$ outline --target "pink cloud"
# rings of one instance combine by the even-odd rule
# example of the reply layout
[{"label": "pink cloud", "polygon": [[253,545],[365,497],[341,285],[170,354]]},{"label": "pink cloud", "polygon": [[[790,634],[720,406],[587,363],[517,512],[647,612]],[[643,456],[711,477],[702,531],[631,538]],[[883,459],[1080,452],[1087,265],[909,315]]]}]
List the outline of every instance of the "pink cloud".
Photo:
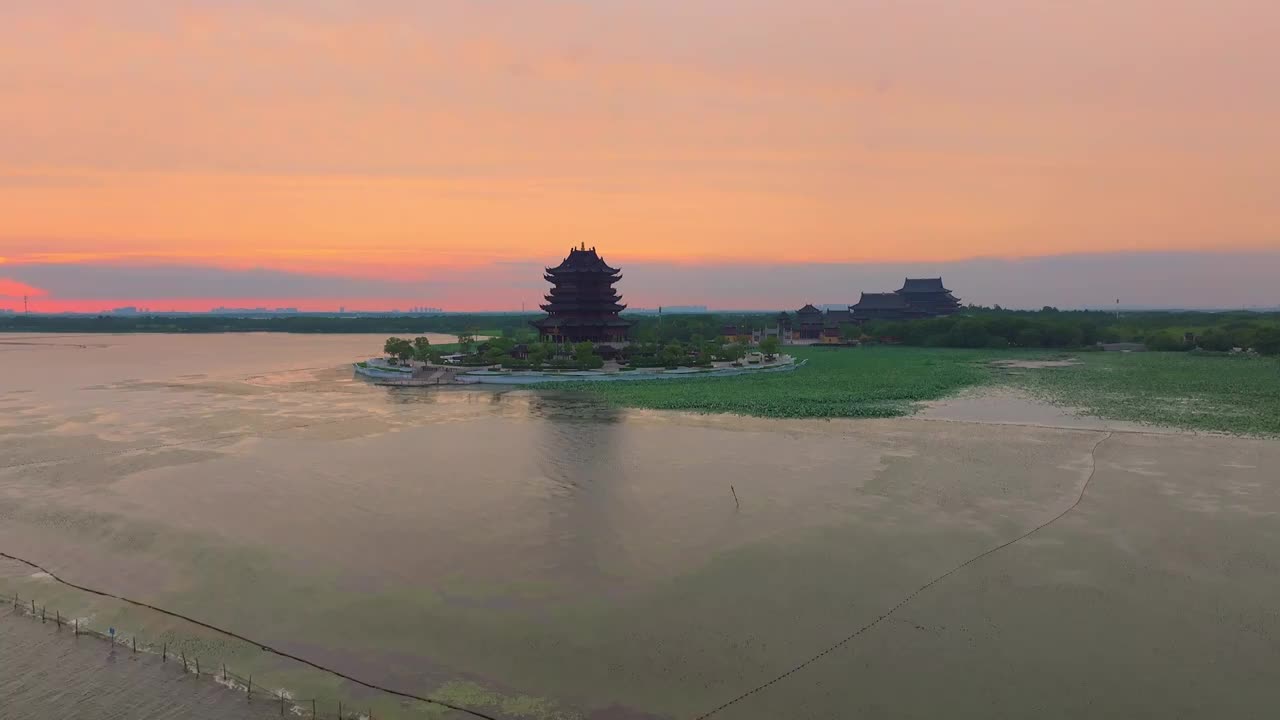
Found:
[{"label": "pink cloud", "polygon": [[9,297],[13,298],[26,296],[37,297],[42,297],[48,294],[46,291],[11,279],[0,277],[0,297]]}]

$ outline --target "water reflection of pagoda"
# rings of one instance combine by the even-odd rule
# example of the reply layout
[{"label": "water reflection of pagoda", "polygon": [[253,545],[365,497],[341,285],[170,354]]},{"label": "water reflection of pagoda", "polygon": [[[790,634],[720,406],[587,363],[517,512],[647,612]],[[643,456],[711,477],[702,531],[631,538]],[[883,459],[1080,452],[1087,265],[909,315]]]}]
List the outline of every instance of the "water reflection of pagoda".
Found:
[{"label": "water reflection of pagoda", "polygon": [[621,279],[620,270],[607,265],[594,248],[586,249],[584,243],[581,248],[573,249],[559,266],[546,269],[544,277],[554,286],[545,297],[547,303],[540,306],[549,315],[532,323],[544,340],[555,342],[625,342],[631,323],[618,315],[626,306],[620,303],[621,297],[612,286]]}]

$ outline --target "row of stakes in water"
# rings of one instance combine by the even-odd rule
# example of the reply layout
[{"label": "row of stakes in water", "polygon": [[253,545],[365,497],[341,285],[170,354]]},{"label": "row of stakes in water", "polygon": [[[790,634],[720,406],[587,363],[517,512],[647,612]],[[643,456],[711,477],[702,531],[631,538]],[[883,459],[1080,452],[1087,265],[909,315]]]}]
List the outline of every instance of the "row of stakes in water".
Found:
[{"label": "row of stakes in water", "polygon": [[[88,629],[82,629],[77,618],[71,619],[69,623],[63,619],[59,611],[55,611],[54,621],[60,631],[63,623],[72,624],[74,635],[86,634],[108,640],[114,649],[116,643],[116,629],[110,626],[106,634]],[[221,665],[221,682],[229,687],[235,687],[232,678],[238,681],[242,680],[247,700],[252,701],[253,695],[252,674],[243,679],[228,671],[225,664]],[[37,606],[34,599],[31,600],[29,613],[26,605],[22,604],[17,593],[14,594],[13,609],[20,614],[26,614],[34,618],[38,614],[42,623],[46,623],[48,619],[45,606]],[[193,658],[194,664],[189,663],[184,650],[180,653],[184,674],[193,672],[198,676],[202,675],[199,659]],[[281,689],[273,700],[279,699],[281,717],[286,713],[286,694]],[[318,718],[317,699],[310,699],[311,718]],[[338,701],[338,719],[346,718],[342,702]],[[355,717],[365,720],[375,720],[371,710],[364,714]],[[162,662],[167,662],[167,643],[163,643],[161,653]],[[138,650],[136,635],[130,641],[132,652],[136,654]],[[295,711],[304,711],[301,706],[293,705]]]}]

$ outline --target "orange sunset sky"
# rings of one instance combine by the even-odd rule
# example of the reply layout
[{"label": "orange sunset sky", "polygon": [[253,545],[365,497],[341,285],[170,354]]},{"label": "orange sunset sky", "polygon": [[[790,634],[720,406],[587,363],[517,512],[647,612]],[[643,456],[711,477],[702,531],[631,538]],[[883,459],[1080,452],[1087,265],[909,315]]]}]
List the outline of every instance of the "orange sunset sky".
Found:
[{"label": "orange sunset sky", "polygon": [[[1266,0],[877,0],[537,0],[340,2],[324,0],[56,1],[0,3],[0,307],[20,307],[23,294],[40,310],[98,310],[128,303],[159,310],[266,304],[310,308],[440,306],[455,310],[533,307],[540,291],[539,265],[557,263],[570,245],[586,242],[628,272],[621,289],[633,306],[681,303],[754,308],[856,300],[857,290],[893,290],[905,272],[960,277],[965,300],[1039,305],[1032,289],[1052,286],[1054,303],[1079,304],[1132,287],[1140,302],[1175,303],[1160,265],[1171,257],[1190,281],[1188,303],[1280,305],[1280,291],[1239,291],[1240,277],[1280,267],[1280,5]],[[1021,297],[1000,285],[1001,266],[1039,273]],[[1128,280],[1101,273],[1112,256],[1122,260]]]}]

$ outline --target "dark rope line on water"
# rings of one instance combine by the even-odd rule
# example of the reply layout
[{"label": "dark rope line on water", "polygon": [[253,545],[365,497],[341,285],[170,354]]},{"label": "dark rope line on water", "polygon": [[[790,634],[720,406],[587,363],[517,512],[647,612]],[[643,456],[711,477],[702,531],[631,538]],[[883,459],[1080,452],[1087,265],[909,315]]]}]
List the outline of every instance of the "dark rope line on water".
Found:
[{"label": "dark rope line on water", "polygon": [[439,706],[488,720],[500,719],[480,711],[453,704],[442,700],[398,690],[360,679],[291,653],[275,648],[232,631],[201,621],[180,613],[164,609],[148,603],[67,581],[48,569],[32,561],[0,551],[0,556],[26,565],[46,574],[58,583],[88,593],[117,600],[176,618],[258,647],[262,650],[300,663],[368,688],[405,698]]},{"label": "dark rope line on water", "polygon": [[796,666],[706,712],[696,716],[693,720],[704,720],[787,678],[831,653],[843,647],[890,617],[920,594],[954,574],[984,558],[1023,540],[1058,521],[1079,506],[1096,474],[1097,466],[1096,452],[1103,443],[1112,437],[1113,432],[1109,431],[1094,444],[1090,452],[1092,467],[1074,502],[1052,518],[1017,537],[1002,543],[975,556],[939,575],[910,593],[887,611],[852,633]]}]

